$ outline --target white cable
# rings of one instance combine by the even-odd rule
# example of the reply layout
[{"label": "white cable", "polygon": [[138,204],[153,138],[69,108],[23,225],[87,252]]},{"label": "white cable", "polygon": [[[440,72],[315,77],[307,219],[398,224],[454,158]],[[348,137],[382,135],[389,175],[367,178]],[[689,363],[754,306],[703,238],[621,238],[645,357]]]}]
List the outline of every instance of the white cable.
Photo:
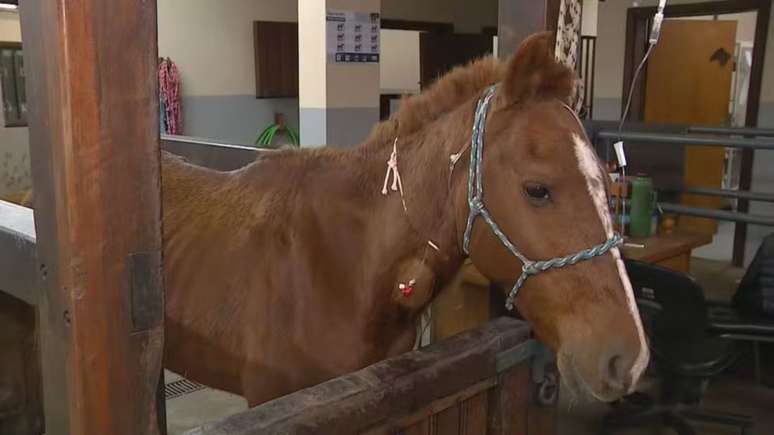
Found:
[{"label": "white cable", "polygon": [[640,63],[635,71],[630,87],[626,102],[625,109],[619,123],[618,130],[619,134],[622,131],[623,125],[628,117],[629,112],[633,95],[634,89],[637,82],[640,74],[646,62],[649,57],[654,45],[649,45],[649,47]]},{"label": "white cable", "polygon": [[[656,14],[654,16],[649,39],[649,46],[637,68],[633,76],[630,86],[626,102],[625,108],[618,126],[619,135],[622,131],[623,125],[627,118],[629,113],[634,90],[642,70],[648,59],[653,49],[657,44],[659,39],[664,17],[664,10],[666,6],[667,0],[660,0]],[[625,214],[626,207],[625,192],[622,191],[627,187],[626,178],[626,170],[625,172],[626,163],[625,154],[623,148],[623,141],[616,143],[616,152],[621,170],[622,174],[622,178],[621,204],[622,208],[621,221],[621,234],[624,234]]]},{"label": "white cable", "polygon": [[660,0],[657,12],[654,17],[649,40],[649,45],[647,50],[636,70],[632,79],[629,90],[624,111],[621,118],[618,129],[620,134],[624,123],[628,117],[634,90],[640,74],[650,55],[653,49],[658,42],[663,21],[664,15],[664,10],[666,6],[667,0]]},{"label": "white cable", "polygon": [[660,0],[657,12],[654,16],[649,39],[649,43],[651,46],[656,45],[660,36],[660,32],[664,17],[664,9],[666,5],[666,0]]}]

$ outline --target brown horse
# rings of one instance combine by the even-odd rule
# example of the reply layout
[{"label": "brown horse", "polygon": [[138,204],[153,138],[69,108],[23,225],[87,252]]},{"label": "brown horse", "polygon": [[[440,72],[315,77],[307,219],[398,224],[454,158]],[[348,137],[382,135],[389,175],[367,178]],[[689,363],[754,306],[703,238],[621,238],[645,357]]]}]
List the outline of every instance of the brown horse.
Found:
[{"label": "brown horse", "polygon": [[[412,348],[420,312],[459,271],[463,260],[463,236],[469,209],[467,201],[471,132],[477,100],[488,86],[500,82],[487,117],[482,165],[487,208],[509,239],[530,258],[543,259],[570,254],[605,241],[614,234],[607,209],[607,178],[575,115],[565,106],[572,94],[574,74],[554,61],[549,48],[550,35],[540,34],[526,41],[507,65],[490,58],[454,70],[420,95],[406,99],[393,119],[378,125],[363,145],[352,149],[331,148],[264,153],[255,163],[233,172],[218,172],[190,165],[172,155],[163,155],[164,250],[166,285],[166,367],[200,382],[245,396],[251,406],[357,369]],[[642,372],[649,356],[630,287],[617,248],[579,264],[541,273],[527,280],[515,303],[541,339],[556,351],[563,378],[570,389],[610,401],[629,391]],[[480,219],[472,226],[470,259],[489,279],[508,287],[518,279],[522,265]],[[404,193],[382,189],[392,150]],[[450,169],[451,155],[462,155]]]}]

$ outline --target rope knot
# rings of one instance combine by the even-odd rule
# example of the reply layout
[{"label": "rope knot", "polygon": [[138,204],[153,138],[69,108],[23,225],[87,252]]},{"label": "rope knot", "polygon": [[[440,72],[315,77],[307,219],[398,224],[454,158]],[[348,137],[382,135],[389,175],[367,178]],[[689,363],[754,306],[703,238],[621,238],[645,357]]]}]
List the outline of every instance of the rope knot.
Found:
[{"label": "rope knot", "polygon": [[531,275],[538,273],[539,271],[535,266],[535,262],[531,261],[528,261],[523,263],[522,267],[522,271],[524,274]]},{"label": "rope knot", "polygon": [[[387,170],[384,181],[382,190],[381,191],[382,195],[388,195],[389,192],[388,187],[391,176],[392,176],[392,183],[389,188],[393,191],[399,191],[402,200],[403,198],[403,187],[398,167],[397,152],[397,143],[398,139],[396,136],[393,146],[393,150],[387,162]],[[404,204],[404,210],[405,208],[405,202]]]},{"label": "rope knot", "polygon": [[477,214],[481,212],[483,210],[484,206],[483,202],[481,198],[481,197],[476,196],[476,197],[471,198],[469,205],[471,210],[471,213],[475,213]]}]

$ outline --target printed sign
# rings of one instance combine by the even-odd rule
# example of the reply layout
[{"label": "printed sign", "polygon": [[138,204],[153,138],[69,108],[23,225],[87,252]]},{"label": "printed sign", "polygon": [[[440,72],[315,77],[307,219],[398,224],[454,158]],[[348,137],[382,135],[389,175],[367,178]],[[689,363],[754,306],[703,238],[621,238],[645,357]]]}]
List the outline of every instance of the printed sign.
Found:
[{"label": "printed sign", "polygon": [[338,11],[328,10],[326,16],[326,32],[328,61],[340,63],[378,63],[380,54],[380,13],[375,13],[348,11]]}]

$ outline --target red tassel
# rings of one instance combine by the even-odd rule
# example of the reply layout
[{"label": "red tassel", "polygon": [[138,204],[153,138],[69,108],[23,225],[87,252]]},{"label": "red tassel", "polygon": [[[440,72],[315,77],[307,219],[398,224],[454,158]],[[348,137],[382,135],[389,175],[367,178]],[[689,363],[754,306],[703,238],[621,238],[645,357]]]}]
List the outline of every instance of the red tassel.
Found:
[{"label": "red tassel", "polygon": [[408,284],[404,284],[404,283],[399,284],[399,288],[404,297],[409,297],[413,292],[416,281],[412,279]]}]

